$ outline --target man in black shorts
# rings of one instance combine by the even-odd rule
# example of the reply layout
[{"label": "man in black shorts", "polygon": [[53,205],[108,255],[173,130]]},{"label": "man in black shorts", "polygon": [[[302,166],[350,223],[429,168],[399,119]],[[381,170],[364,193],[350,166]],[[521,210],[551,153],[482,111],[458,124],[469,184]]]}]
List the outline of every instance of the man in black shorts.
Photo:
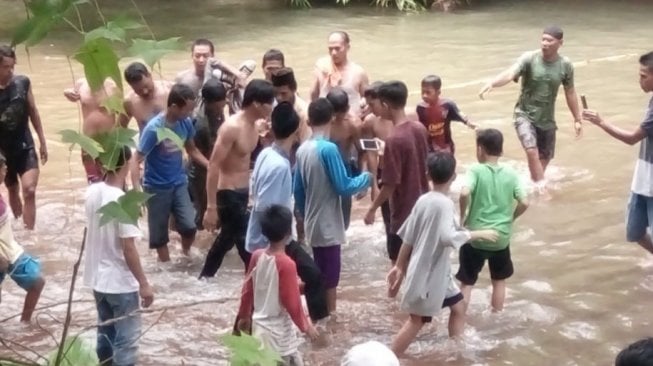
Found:
[{"label": "man in black shorts", "polygon": [[[22,75],[14,75],[14,69],[16,62],[16,56],[13,49],[5,45],[0,45],[0,151],[5,155],[7,163],[7,173],[5,180],[9,195],[10,206],[15,217],[23,216],[23,221],[26,228],[30,230],[34,229],[36,213],[35,195],[39,174],[39,161],[36,153],[34,143],[28,122],[30,119],[39,139],[40,148],[39,150],[41,161],[45,164],[48,158],[46,142],[40,118],[32,92],[29,78]],[[21,200],[21,186],[24,205]]]}]

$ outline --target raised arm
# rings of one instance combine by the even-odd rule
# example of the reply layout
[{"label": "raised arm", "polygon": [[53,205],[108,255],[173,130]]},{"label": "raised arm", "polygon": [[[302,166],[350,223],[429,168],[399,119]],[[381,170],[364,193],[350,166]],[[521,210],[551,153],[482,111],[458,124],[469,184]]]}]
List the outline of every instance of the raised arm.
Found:
[{"label": "raised arm", "polygon": [[489,93],[492,89],[504,86],[514,80],[515,81],[525,68],[525,67],[530,61],[532,54],[526,53],[519,58],[513,65],[501,72],[492,79],[486,84],[484,86],[479,93],[479,98],[484,99],[485,94]]},{"label": "raised arm", "polygon": [[336,192],[342,196],[351,196],[369,187],[371,183],[371,176],[368,172],[364,172],[356,177],[349,177],[337,147],[331,143],[321,142],[319,148],[321,161],[326,171],[330,181]]},{"label": "raised arm", "polygon": [[583,119],[587,120],[601,128],[611,136],[629,145],[633,145],[639,142],[647,136],[653,136],[653,115],[647,117],[643,123],[635,129],[630,131],[614,125],[604,120],[597,112],[589,110],[584,110],[582,114]]}]

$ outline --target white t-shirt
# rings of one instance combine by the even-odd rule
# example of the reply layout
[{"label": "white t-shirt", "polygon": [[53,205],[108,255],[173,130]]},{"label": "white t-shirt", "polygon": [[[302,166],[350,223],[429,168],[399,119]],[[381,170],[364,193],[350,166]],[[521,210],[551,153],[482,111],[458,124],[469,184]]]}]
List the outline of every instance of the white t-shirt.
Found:
[{"label": "white t-shirt", "polygon": [[127,266],[122,249],[121,238],[141,238],[141,232],[136,226],[112,221],[100,227],[101,214],[97,212],[101,207],[110,202],[115,201],[125,193],[120,189],[100,182],[88,186],[85,209],[87,220],[87,229],[84,284],[98,292],[113,294],[131,293],[139,290],[139,284]]},{"label": "white t-shirt", "polygon": [[631,189],[633,193],[649,197],[653,197],[653,98],[650,99],[645,117],[640,126],[646,133],[646,137],[641,141],[639,154],[633,175]]},{"label": "white t-shirt", "polygon": [[15,241],[11,225],[11,218],[9,214],[9,210],[2,196],[0,196],[0,256],[6,260],[11,264],[15,263],[23,252],[23,248]]}]

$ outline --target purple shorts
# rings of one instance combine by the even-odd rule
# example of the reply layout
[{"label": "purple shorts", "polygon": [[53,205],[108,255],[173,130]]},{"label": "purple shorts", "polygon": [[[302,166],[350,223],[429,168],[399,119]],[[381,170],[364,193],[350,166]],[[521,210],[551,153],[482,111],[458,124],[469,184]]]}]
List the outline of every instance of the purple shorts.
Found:
[{"label": "purple shorts", "polygon": [[313,250],[314,260],[317,266],[320,270],[325,284],[326,289],[332,289],[337,287],[339,283],[341,267],[341,245],[332,245],[334,246],[322,247],[314,247]]}]

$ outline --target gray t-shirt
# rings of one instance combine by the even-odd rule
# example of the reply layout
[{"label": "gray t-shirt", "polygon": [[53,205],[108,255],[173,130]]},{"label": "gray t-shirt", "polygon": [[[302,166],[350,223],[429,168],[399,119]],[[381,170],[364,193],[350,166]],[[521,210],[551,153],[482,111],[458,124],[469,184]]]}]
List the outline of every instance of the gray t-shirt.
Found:
[{"label": "gray t-shirt", "polygon": [[653,98],[650,99],[645,117],[640,126],[646,133],[648,135],[641,141],[639,155],[633,175],[633,179],[631,188],[632,192],[638,194],[649,197],[653,197]]},{"label": "gray t-shirt", "polygon": [[422,195],[417,201],[408,217],[397,233],[403,240],[403,245],[412,246],[412,252],[406,275],[401,303],[401,309],[411,314],[421,316],[437,316],[442,306],[444,299],[455,294],[446,294],[452,283],[450,264],[450,254],[452,249],[457,249],[471,239],[470,233],[466,230],[458,229],[455,220],[454,204],[451,199],[442,193],[432,191]]}]

